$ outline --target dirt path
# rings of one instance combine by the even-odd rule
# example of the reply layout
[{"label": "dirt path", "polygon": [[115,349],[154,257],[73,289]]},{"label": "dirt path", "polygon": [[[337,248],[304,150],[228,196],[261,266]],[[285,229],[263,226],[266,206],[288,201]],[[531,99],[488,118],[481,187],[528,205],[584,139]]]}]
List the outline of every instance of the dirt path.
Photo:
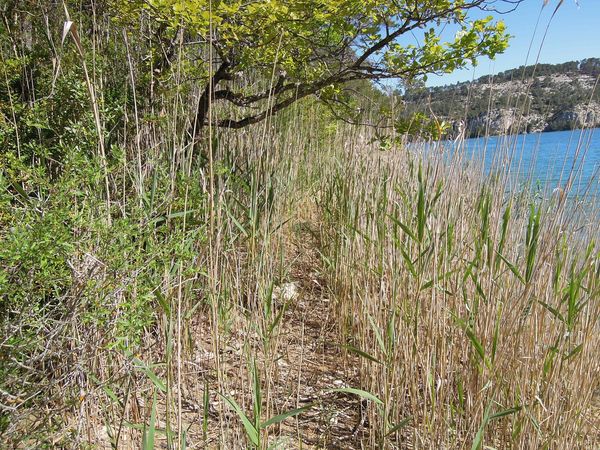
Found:
[{"label": "dirt path", "polygon": [[[331,389],[358,386],[358,362],[354,355],[344,355],[335,326],[332,302],[327,284],[320,272],[320,260],[316,235],[306,225],[298,226],[289,252],[291,268],[289,281],[276,289],[279,307],[285,302],[286,308],[273,346],[274,357],[265,359],[274,361],[266,371],[269,375],[268,383],[262,379],[263,399],[269,397],[269,416],[309,405],[314,405],[301,415],[269,428],[269,441],[278,437],[281,449],[352,449],[361,448],[361,440],[368,430],[363,418],[361,401],[358,397],[336,392],[327,392]],[[206,441],[201,430],[202,416],[202,394],[204,387],[199,380],[210,378],[212,386],[217,386],[217,381],[213,374],[215,361],[209,324],[205,322],[195,324],[196,352],[186,377],[186,389],[184,393],[184,422],[192,424],[188,432],[188,448],[218,448],[220,439],[217,419],[221,413],[238,426],[240,421],[215,392],[211,392],[208,434]],[[220,355],[221,368],[228,376],[227,384],[240,386],[229,393],[248,412],[253,411],[249,385],[247,343],[256,344],[257,336],[242,335],[232,331],[231,336]],[[244,442],[244,437],[240,434],[238,442]],[[240,398],[242,392],[246,392],[246,398]]]}]

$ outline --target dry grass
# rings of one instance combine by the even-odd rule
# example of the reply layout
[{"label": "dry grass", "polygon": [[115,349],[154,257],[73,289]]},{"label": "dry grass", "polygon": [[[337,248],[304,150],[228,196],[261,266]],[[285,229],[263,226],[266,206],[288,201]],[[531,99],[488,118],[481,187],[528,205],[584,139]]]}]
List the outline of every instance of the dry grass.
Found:
[{"label": "dry grass", "polygon": [[[92,333],[74,318],[68,329],[80,344],[69,351],[77,359],[78,369],[56,366],[57,384],[63,389],[71,385],[82,392],[78,405],[57,405],[46,413],[63,416],[65,427],[53,437],[65,447],[138,448],[150,429],[157,429],[153,444],[159,448],[177,447],[177,422],[181,422],[187,448],[247,448],[251,443],[239,417],[223,398],[235,399],[248,417],[259,412],[262,424],[271,416],[302,407],[302,413],[260,431],[261,448],[279,441],[279,448],[477,448],[479,440],[489,448],[592,448],[600,440],[598,416],[598,252],[589,239],[598,234],[598,222],[574,222],[573,206],[550,200],[532,199],[528,193],[505,193],[510,174],[502,172],[493,180],[482,175],[481,167],[418,148],[380,153],[343,128],[319,145],[308,127],[297,127],[260,141],[263,148],[253,153],[243,137],[235,136],[221,144],[214,161],[234,161],[250,173],[255,187],[244,192],[227,173],[216,176],[215,237],[193,245],[200,271],[190,278],[168,273],[161,288],[171,308],[157,311],[157,322],[147,333],[145,349],[137,358],[101,348],[102,332]],[[11,433],[18,437],[33,411],[27,410]],[[354,394],[330,391],[341,388],[359,388]],[[182,322],[179,331],[176,312],[178,304]]]},{"label": "dry grass", "polygon": [[[464,169],[459,160],[449,163],[439,156],[421,157],[412,153],[381,157],[356,151],[326,178],[323,188],[331,229],[327,232],[333,284],[343,339],[367,355],[361,363],[361,386],[383,399],[384,409],[371,408],[369,447],[377,447],[387,440],[390,446],[430,448],[471,448],[478,432],[492,448],[589,448],[599,441],[599,425],[594,407],[598,386],[598,250],[587,239],[598,234],[597,220],[574,223],[576,206],[570,205],[568,214],[556,199],[534,201],[527,193],[506,194],[505,185],[510,175],[501,169],[496,182],[482,176],[478,168]],[[409,417],[406,427],[385,437],[386,431]]]}]

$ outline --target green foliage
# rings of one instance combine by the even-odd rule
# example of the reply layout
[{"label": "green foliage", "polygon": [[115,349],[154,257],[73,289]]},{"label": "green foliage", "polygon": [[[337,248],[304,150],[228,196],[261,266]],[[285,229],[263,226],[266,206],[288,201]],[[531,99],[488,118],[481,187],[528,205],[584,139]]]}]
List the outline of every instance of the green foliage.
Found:
[{"label": "green foliage", "polygon": [[450,126],[447,122],[438,120],[436,117],[429,116],[423,113],[417,112],[411,116],[399,118],[396,122],[396,130],[399,134],[414,137],[419,137],[428,140],[433,140],[435,141],[443,138],[448,131]]},{"label": "green foliage", "polygon": [[[146,179],[145,191],[152,194],[153,200],[145,203],[136,195],[125,170],[125,160],[112,160],[109,175],[119,186],[126,186],[122,202],[123,210],[114,210],[111,224],[106,219],[104,193],[98,189],[102,175],[98,158],[76,148],[62,147],[63,155],[59,172],[54,174],[41,163],[32,164],[28,157],[9,152],[2,156],[0,170],[0,327],[7,338],[0,349],[0,389],[14,399],[29,399],[19,407],[34,408],[50,394],[44,387],[51,375],[42,367],[51,364],[59,347],[69,348],[80,332],[94,334],[95,352],[110,350],[119,352],[126,350],[137,353],[145,346],[145,338],[154,327],[163,310],[164,296],[172,294],[164,279],[175,270],[174,260],[183,267],[182,276],[189,278],[202,270],[195,248],[205,242],[204,213],[206,199],[194,179],[182,177],[173,191],[168,171],[157,168],[154,175]],[[78,392],[67,389],[61,395],[66,405],[77,403]],[[0,426],[9,428],[13,419],[10,414],[0,416]],[[190,214],[182,215],[181,210],[186,192]],[[140,364],[139,369],[149,375],[151,368]],[[47,357],[46,346],[56,349]],[[45,435],[53,424],[45,424]],[[59,422],[54,425],[61,429],[64,425]],[[65,368],[72,362],[64,360]],[[197,171],[190,174],[197,179]],[[184,215],[188,223],[183,226]]]},{"label": "green foliage", "polygon": [[[394,70],[412,68],[416,74],[425,66],[431,66],[431,70],[451,71],[463,65],[463,60],[473,61],[481,54],[495,55],[506,47],[506,36],[503,23],[491,24],[491,17],[468,22],[466,12],[468,2],[456,1],[415,2],[371,0],[365,1],[310,0],[245,2],[240,0],[221,1],[212,3],[205,0],[154,0],[137,4],[138,12],[143,10],[175,29],[182,26],[202,36],[207,36],[211,27],[218,30],[219,49],[226,54],[235,50],[239,69],[260,68],[270,75],[270,67],[276,59],[292,79],[301,81],[322,76],[328,68],[322,63],[315,64],[314,55],[325,51],[334,55],[350,41],[366,46],[379,42],[387,37],[384,25],[392,29],[399,28],[412,10],[426,10],[429,16],[459,24],[460,30],[454,42],[442,43],[433,29],[426,31],[423,48],[396,44],[383,52],[388,68]],[[132,13],[131,2],[115,3],[125,16]]]},{"label": "green foliage", "polygon": [[[41,163],[53,173],[58,170],[64,156],[65,147],[76,147],[92,154],[98,145],[97,132],[94,127],[94,118],[80,60],[74,49],[67,46],[58,55],[58,49],[48,45],[48,39],[58,39],[50,34],[46,34],[44,23],[41,18],[31,20],[31,48],[23,47],[21,55],[8,51],[12,45],[9,38],[18,39],[23,37],[0,32],[0,48],[4,49],[0,66],[0,147],[4,153],[11,151],[26,158],[26,162]],[[117,45],[113,45],[100,57],[85,56],[97,71],[99,78],[105,73],[111,74],[105,81],[101,95],[98,99],[98,107],[106,129],[115,130],[123,125],[124,110],[128,105],[127,87],[123,82],[127,76],[122,64],[116,64],[113,58],[120,58],[119,54],[124,51]],[[56,10],[46,16],[53,28],[58,30],[63,18],[55,16]],[[91,20],[84,13],[80,19],[84,25]],[[107,145],[114,139],[114,135],[108,134],[106,138]],[[41,10],[41,5],[34,4],[33,10]],[[84,38],[84,46],[89,42]]]},{"label": "green foliage", "polygon": [[[81,302],[91,302],[86,319],[102,326],[116,318],[117,340],[131,344],[139,341],[142,332],[153,320],[152,312],[156,289],[166,269],[170,270],[172,258],[184,261],[195,258],[190,244],[204,240],[203,225],[194,222],[194,214],[189,214],[187,229],[182,229],[182,218],[174,212],[181,208],[186,185],[191,186],[188,190],[188,210],[202,211],[204,199],[193,180],[180,180],[172,197],[171,212],[167,215],[162,208],[139,205],[134,198],[127,207],[128,215],[114,220],[109,227],[101,213],[102,195],[90,195],[98,184],[100,175],[99,164],[95,159],[89,159],[75,149],[65,156],[62,174],[51,180],[43,167],[29,167],[12,153],[4,155],[2,170],[3,192],[0,214],[3,222],[0,251],[1,306],[4,313],[33,305],[43,306],[61,301],[73,295],[81,278],[88,281],[79,294]],[[166,174],[156,174],[154,204],[163,204],[169,182]],[[116,162],[114,169],[117,174],[123,168]],[[110,246],[99,246],[97,242],[111,242]]]},{"label": "green foliage", "polygon": [[[260,121],[308,95],[317,94],[326,104],[355,109],[344,93],[344,86],[359,80],[378,80],[396,78],[405,80],[422,79],[431,73],[447,73],[476,62],[480,56],[493,57],[506,49],[509,37],[502,21],[494,22],[491,16],[472,20],[468,14],[471,9],[484,5],[489,2],[468,2],[464,0],[409,1],[369,0],[306,0],[280,1],[264,0],[249,2],[238,0],[211,2],[204,0],[154,0],[147,2],[113,1],[114,18],[120,23],[138,24],[140,17],[148,17],[159,26],[157,33],[165,38],[167,47],[172,48],[180,30],[185,41],[198,40],[212,44],[212,48],[207,55],[206,46],[202,48],[201,63],[184,68],[193,76],[204,80],[204,95],[199,104],[194,135],[207,123],[209,75],[214,89],[213,101],[226,101],[228,108],[221,109],[215,121],[218,126],[238,128]],[[404,44],[400,38],[410,32],[419,37],[420,45]],[[445,41],[439,36],[446,25],[456,30],[455,38]],[[246,109],[258,105],[258,112]],[[164,49],[164,38],[157,43]],[[211,71],[206,64],[211,57]]]}]

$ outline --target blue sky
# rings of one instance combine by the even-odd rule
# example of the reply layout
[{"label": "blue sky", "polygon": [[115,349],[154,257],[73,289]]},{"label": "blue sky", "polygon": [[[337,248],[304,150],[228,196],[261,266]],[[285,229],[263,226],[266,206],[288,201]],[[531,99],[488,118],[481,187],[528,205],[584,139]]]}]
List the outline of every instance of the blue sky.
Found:
[{"label": "blue sky", "polygon": [[[508,31],[513,37],[510,42],[510,46],[503,55],[498,55],[495,60],[481,59],[477,67],[455,72],[444,76],[430,76],[427,81],[427,85],[432,86],[441,85],[470,80],[484,75],[496,73],[522,65],[535,63],[539,52],[539,63],[559,63],[593,57],[600,57],[600,0],[578,0],[579,6],[573,0],[565,0],[552,20],[543,46],[540,45],[544,33],[558,0],[552,0],[545,8],[541,8],[543,0],[524,0],[517,10],[507,14],[497,16],[505,21]],[[540,21],[536,32],[535,26],[539,16]],[[531,50],[528,60],[527,55],[531,44]]]}]

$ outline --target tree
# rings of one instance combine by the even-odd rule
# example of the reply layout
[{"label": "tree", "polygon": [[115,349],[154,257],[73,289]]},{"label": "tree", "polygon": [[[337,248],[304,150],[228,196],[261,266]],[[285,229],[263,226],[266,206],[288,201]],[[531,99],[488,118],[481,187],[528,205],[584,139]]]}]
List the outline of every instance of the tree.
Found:
[{"label": "tree", "polygon": [[[221,101],[232,105],[227,116],[219,115],[213,119],[213,124],[220,127],[239,128],[258,122],[309,95],[318,94],[323,101],[334,102],[340,97],[341,87],[354,80],[417,79],[432,73],[447,73],[476,62],[480,56],[493,57],[507,47],[509,38],[502,21],[494,21],[492,16],[470,19],[469,12],[490,10],[501,3],[513,9],[521,0],[372,0],[185,0],[150,0],[136,3],[120,0],[116,5],[130,16],[147,15],[165,27],[204,42],[206,50],[202,56],[208,70],[202,76],[204,87],[198,103],[195,122],[191,134],[196,139],[208,122],[211,105]],[[455,28],[456,34],[449,40],[442,39],[440,31],[448,24]],[[242,80],[258,78],[265,82],[251,86]],[[419,36],[419,43],[414,43],[414,36]]]}]

